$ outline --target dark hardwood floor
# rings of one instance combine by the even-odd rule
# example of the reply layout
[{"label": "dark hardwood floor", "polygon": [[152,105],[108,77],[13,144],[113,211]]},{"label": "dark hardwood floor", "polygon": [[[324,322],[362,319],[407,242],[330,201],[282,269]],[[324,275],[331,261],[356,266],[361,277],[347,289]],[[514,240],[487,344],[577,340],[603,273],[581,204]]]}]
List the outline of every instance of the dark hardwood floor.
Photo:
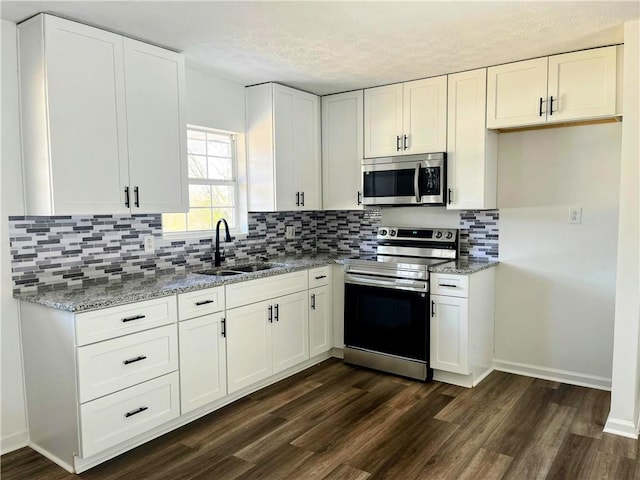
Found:
[{"label": "dark hardwood floor", "polygon": [[[344,365],[341,361],[333,359],[253,394],[199,420],[81,474],[81,479],[149,479],[166,480],[189,479],[334,479],[352,480],[375,479],[567,479],[640,479],[639,441],[601,433],[610,406],[607,392],[496,372],[472,390],[435,382],[424,384],[389,375]],[[2,480],[70,479],[74,477],[27,447],[1,457]]]}]

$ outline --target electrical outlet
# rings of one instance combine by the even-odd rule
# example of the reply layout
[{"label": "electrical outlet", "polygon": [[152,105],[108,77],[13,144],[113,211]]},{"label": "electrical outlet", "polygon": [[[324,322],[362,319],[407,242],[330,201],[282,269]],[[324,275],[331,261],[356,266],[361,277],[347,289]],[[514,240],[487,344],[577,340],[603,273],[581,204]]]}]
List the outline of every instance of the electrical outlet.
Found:
[{"label": "electrical outlet", "polygon": [[580,207],[571,207],[569,208],[569,212],[568,223],[571,224],[581,224],[582,218],[582,208]]},{"label": "electrical outlet", "polygon": [[146,235],[143,237],[144,249],[145,253],[151,253],[155,252],[155,240],[154,236],[150,235]]},{"label": "electrical outlet", "polygon": [[286,226],[285,229],[285,239],[294,239],[295,237],[295,227],[293,226]]}]

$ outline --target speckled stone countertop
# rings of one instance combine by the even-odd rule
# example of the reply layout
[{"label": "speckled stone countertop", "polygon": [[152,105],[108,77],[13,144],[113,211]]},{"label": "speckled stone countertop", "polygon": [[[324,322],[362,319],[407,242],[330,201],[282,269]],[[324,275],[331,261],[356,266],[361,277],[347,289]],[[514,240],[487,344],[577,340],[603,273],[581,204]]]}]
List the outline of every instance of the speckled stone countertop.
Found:
[{"label": "speckled stone countertop", "polygon": [[[70,312],[80,312],[130,303],[213,287],[282,274],[327,265],[334,263],[338,255],[304,255],[293,257],[276,257],[266,261],[276,266],[268,270],[229,276],[204,275],[195,273],[165,274],[83,287],[73,287],[65,289],[43,292],[37,292],[13,295],[16,299]],[[223,266],[218,269],[233,269],[234,266]]]},{"label": "speckled stone countertop", "polygon": [[429,267],[429,271],[435,273],[464,274],[472,274],[482,270],[497,266],[499,262],[495,261],[484,261],[469,259],[462,260],[457,260],[434,266]]}]

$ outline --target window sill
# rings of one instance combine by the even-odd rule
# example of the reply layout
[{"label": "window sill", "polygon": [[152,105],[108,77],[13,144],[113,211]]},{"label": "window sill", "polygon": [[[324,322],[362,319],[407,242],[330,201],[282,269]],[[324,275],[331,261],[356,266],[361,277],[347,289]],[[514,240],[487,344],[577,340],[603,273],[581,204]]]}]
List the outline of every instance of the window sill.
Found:
[{"label": "window sill", "polygon": [[[214,229],[210,231],[179,232],[163,232],[161,238],[166,241],[182,241],[208,239],[212,239],[214,242],[216,233]],[[230,234],[234,240],[240,238],[245,238],[249,233],[238,230],[230,230]],[[222,229],[221,234],[221,242],[224,237]]]}]

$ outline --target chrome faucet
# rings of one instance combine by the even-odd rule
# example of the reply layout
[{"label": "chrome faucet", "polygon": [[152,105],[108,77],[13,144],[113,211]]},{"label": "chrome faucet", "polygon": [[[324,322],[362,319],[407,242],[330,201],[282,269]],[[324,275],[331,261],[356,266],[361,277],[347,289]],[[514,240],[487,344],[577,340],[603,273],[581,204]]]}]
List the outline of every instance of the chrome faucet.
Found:
[{"label": "chrome faucet", "polygon": [[224,261],[225,258],[224,249],[220,250],[220,243],[219,236],[220,223],[223,223],[225,228],[226,236],[224,240],[226,242],[232,242],[232,237],[230,236],[229,229],[227,222],[224,218],[217,221],[216,228],[215,246],[214,261],[214,266],[218,268],[221,264],[221,261]]}]

